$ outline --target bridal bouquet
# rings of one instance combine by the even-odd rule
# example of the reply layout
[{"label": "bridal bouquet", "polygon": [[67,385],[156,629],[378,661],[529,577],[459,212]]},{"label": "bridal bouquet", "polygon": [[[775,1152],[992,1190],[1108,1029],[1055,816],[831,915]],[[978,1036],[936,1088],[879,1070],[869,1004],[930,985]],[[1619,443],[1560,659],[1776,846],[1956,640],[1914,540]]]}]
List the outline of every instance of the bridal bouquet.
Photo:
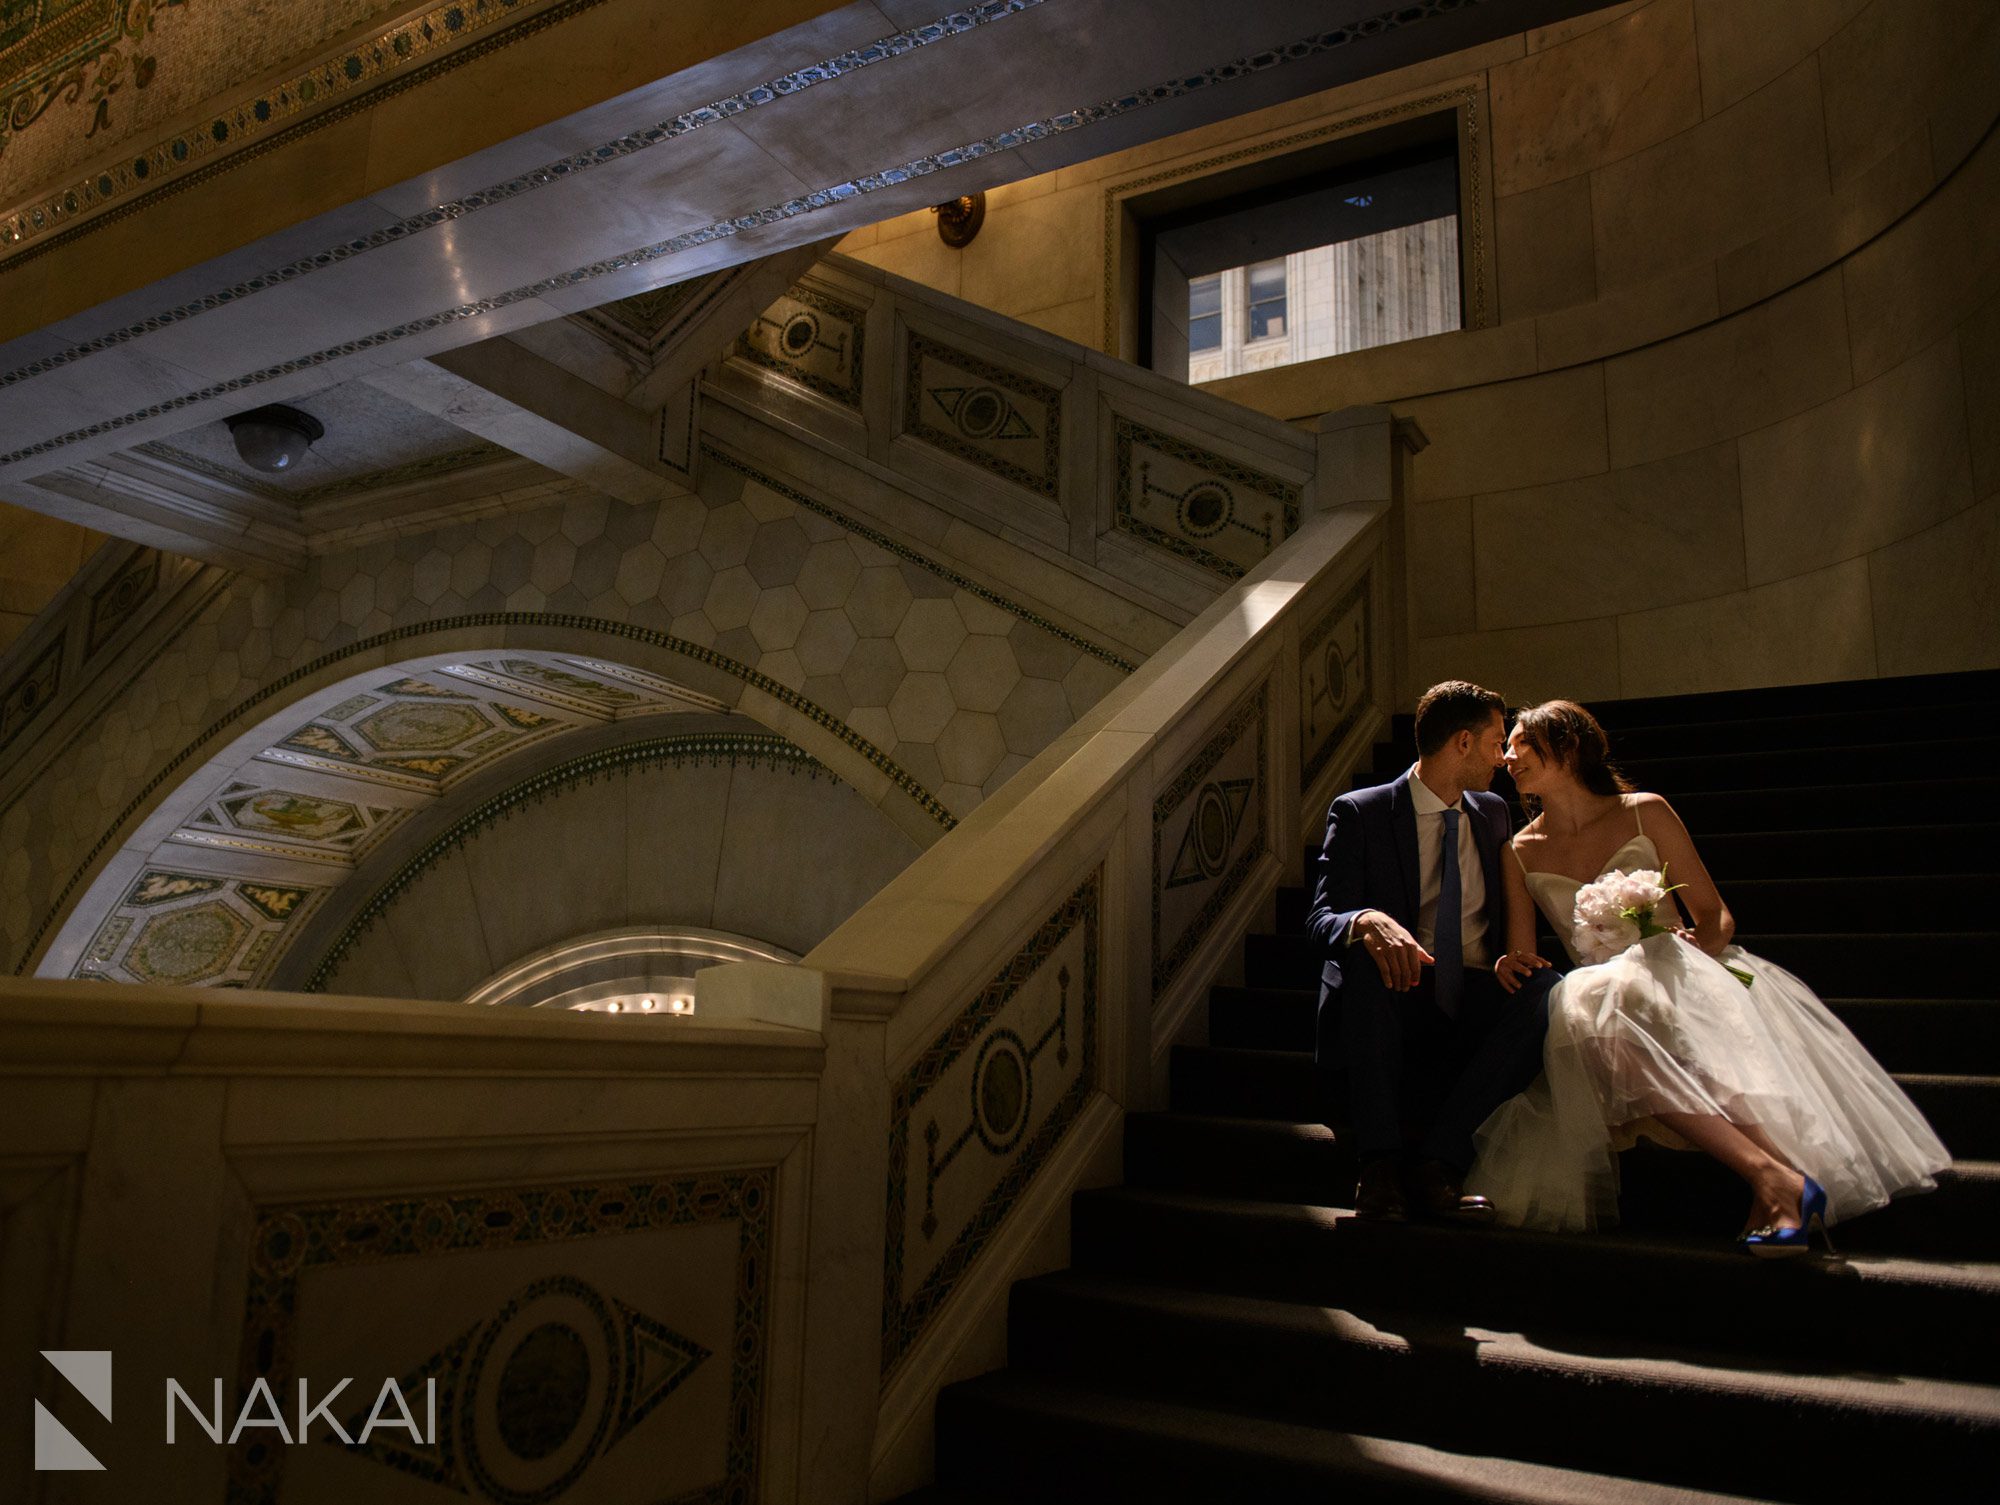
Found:
[{"label": "bridal bouquet", "polygon": [[[1613,871],[1578,890],[1573,911],[1575,950],[1587,965],[1607,962],[1632,945],[1656,935],[1668,933],[1673,927],[1657,922],[1656,907],[1685,884],[1666,885],[1664,871],[1640,869],[1627,872]],[[1725,963],[1726,969],[1747,987],[1753,982],[1750,973]]]}]

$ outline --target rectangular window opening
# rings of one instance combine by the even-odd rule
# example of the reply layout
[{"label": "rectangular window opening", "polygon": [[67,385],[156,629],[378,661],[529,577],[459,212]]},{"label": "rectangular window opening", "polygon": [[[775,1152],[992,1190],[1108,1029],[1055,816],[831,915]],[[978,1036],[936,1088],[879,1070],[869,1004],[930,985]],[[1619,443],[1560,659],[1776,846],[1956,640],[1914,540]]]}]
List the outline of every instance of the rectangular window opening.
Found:
[{"label": "rectangular window opening", "polygon": [[1459,188],[1455,116],[1446,113],[1388,131],[1342,140],[1334,159],[1266,162],[1177,189],[1175,202],[1133,206],[1146,241],[1147,356],[1154,369],[1196,383],[1462,329],[1463,323],[1459,246]]}]

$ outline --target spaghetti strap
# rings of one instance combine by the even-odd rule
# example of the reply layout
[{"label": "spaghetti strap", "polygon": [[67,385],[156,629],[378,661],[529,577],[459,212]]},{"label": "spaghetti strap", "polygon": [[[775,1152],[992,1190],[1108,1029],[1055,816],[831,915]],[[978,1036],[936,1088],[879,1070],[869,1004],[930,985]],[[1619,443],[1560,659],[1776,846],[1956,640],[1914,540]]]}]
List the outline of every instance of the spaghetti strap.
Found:
[{"label": "spaghetti strap", "polygon": [[1644,836],[1643,821],[1640,804],[1636,800],[1632,807],[1639,836]]},{"label": "spaghetti strap", "polygon": [[1508,848],[1514,857],[1525,879],[1529,874],[1529,870],[1526,869],[1524,861],[1520,856],[1518,848],[1513,841],[1509,839]]}]

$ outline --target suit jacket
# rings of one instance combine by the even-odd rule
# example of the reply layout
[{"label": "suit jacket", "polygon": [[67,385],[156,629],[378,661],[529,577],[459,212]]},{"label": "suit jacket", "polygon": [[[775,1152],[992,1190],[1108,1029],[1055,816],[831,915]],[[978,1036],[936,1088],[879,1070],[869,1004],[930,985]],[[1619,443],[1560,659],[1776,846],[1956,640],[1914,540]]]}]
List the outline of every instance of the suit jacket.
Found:
[{"label": "suit jacket", "polygon": [[[1415,934],[1420,906],[1420,877],[1415,804],[1406,778],[1345,794],[1331,802],[1307,927],[1328,953],[1322,972],[1323,992],[1339,991],[1350,927],[1357,914],[1372,909],[1387,913]],[[1504,951],[1507,933],[1500,855],[1511,835],[1512,819],[1506,801],[1491,792],[1467,791],[1463,799],[1485,880],[1489,946],[1495,958]]]}]

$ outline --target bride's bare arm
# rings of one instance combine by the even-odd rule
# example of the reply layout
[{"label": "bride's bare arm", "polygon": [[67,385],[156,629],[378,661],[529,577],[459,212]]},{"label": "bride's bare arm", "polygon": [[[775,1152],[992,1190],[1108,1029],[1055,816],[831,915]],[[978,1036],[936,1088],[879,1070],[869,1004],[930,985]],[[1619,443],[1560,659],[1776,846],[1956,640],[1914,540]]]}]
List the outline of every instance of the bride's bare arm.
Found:
[{"label": "bride's bare arm", "polygon": [[1504,991],[1511,993],[1517,990],[1530,972],[1550,964],[1536,953],[1535,906],[1527,888],[1521,862],[1510,841],[1510,849],[1501,860],[1507,922],[1507,951],[1495,964],[1495,975]]},{"label": "bride's bare arm", "polygon": [[1637,796],[1645,829],[1660,854],[1670,883],[1686,885],[1674,896],[1691,923],[1691,940],[1710,955],[1718,955],[1731,943],[1735,932],[1734,920],[1701,859],[1681,819],[1663,797],[1648,794]]}]

